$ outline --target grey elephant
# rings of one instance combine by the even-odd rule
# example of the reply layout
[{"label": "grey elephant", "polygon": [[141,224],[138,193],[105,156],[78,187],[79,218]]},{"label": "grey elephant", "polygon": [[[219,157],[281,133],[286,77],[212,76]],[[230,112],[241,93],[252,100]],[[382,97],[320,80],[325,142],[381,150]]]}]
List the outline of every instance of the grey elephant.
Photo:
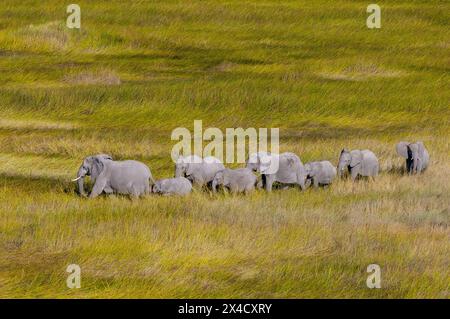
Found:
[{"label": "grey elephant", "polygon": [[154,193],[168,196],[169,195],[185,195],[189,194],[192,190],[192,184],[187,178],[183,177],[179,177],[175,178],[170,178],[158,180],[153,186],[152,191]]},{"label": "grey elephant", "polygon": [[237,193],[242,192],[248,193],[254,190],[257,182],[257,178],[250,169],[246,168],[232,169],[225,168],[224,170],[217,172],[213,180],[212,184],[212,188],[215,193],[217,190],[217,186],[221,185],[228,189],[233,193]]},{"label": "grey elephant", "polygon": [[426,170],[429,164],[430,157],[428,152],[423,143],[423,142],[419,141],[415,143],[411,143],[402,141],[396,145],[396,150],[398,154],[406,159],[406,168],[408,173],[411,174],[420,173]]},{"label": "grey elephant", "polygon": [[337,174],[337,170],[331,162],[327,161],[317,161],[313,162],[305,163],[306,178],[308,183],[312,182],[315,188],[322,186],[330,185],[335,178]]},{"label": "grey elephant", "polygon": [[179,157],[176,162],[175,169],[175,177],[185,177],[191,181],[192,183],[201,187],[208,184],[212,182],[216,173],[221,170],[224,170],[225,168],[221,161],[214,157],[206,157],[202,159],[201,157],[195,155],[191,155],[186,157]]},{"label": "grey elephant", "polygon": [[246,166],[250,170],[259,172],[261,175],[263,184],[267,192],[272,190],[273,183],[278,182],[282,184],[295,184],[299,185],[303,191],[305,188],[306,173],[303,164],[300,159],[296,154],[288,152],[277,154],[266,152],[260,152],[249,155]]},{"label": "grey elephant", "polygon": [[339,176],[342,177],[347,169],[351,175],[352,180],[355,181],[358,176],[363,176],[375,178],[379,172],[379,162],[377,157],[372,151],[368,150],[355,150],[349,151],[344,148],[341,152],[339,159],[338,168]]},{"label": "grey elephant", "polygon": [[151,193],[150,182],[153,186],[154,182],[150,169],[144,164],[140,162],[131,160],[121,161],[114,161],[111,156],[104,154],[86,157],[79,169],[77,176],[73,181],[78,182],[78,188],[80,195],[85,196],[84,183],[85,176],[90,176],[93,184],[93,188],[89,196],[91,198],[95,198],[103,192],[110,194],[114,193],[131,195],[136,197],[145,194]]}]

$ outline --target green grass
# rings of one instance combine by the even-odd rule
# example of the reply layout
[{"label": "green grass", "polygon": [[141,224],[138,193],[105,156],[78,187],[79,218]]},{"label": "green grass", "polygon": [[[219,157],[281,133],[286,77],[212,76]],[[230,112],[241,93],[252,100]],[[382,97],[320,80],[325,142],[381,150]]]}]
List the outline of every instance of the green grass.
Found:
[{"label": "green grass", "polygon": [[[2,1],[0,14],[0,297],[105,297],[166,297],[383,298],[449,298],[450,284],[449,262],[450,152],[449,28],[450,6],[443,1],[383,1],[381,30],[371,30],[366,27],[366,1],[134,1],[125,5],[120,1],[77,1],[82,10],[82,30],[66,29],[65,1]],[[147,162],[157,179],[173,175],[170,133],[176,126],[192,129],[195,118],[203,120],[203,127],[280,127],[281,151],[294,151],[305,161],[325,159],[336,163],[341,148],[370,148],[380,157],[382,173],[375,183],[339,181],[327,190],[257,192],[249,196],[213,195],[196,191],[192,196],[181,198],[148,197],[137,200],[112,196],[89,201],[79,198],[71,181],[85,155],[108,152],[118,159],[133,158]],[[402,160],[395,155],[394,144],[400,140],[423,140],[431,153],[431,168],[422,176],[408,177],[399,173]],[[82,266],[82,289],[67,289],[65,268],[73,262]],[[382,268],[382,290],[366,288],[366,267],[375,262]]]}]

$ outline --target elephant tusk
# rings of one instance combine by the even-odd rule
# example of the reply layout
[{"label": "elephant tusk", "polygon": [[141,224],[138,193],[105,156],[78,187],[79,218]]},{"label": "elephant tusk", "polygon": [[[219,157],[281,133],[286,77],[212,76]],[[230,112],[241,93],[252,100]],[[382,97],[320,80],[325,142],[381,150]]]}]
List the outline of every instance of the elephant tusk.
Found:
[{"label": "elephant tusk", "polygon": [[81,176],[77,178],[72,180],[72,182],[75,182],[82,178],[82,176]]}]

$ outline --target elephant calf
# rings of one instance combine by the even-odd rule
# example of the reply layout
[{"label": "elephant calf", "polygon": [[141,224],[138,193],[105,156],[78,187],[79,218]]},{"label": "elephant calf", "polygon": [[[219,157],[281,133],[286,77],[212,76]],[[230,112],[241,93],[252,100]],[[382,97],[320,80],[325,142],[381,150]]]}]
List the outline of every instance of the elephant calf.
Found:
[{"label": "elephant calf", "polygon": [[396,145],[396,149],[398,154],[406,159],[406,168],[408,173],[411,174],[420,173],[426,170],[428,166],[430,157],[428,152],[423,143],[419,141],[415,143],[404,142],[400,142]]},{"label": "elephant calf", "polygon": [[342,177],[347,168],[350,173],[353,181],[355,181],[358,176],[369,176],[373,178],[378,175],[379,169],[379,164],[378,159],[372,151],[368,150],[355,150],[349,151],[344,148],[341,152],[339,159],[338,168],[339,176]]},{"label": "elephant calf", "polygon": [[153,187],[152,192],[157,194],[168,195],[185,195],[189,194],[192,190],[192,184],[187,178],[183,177],[179,177],[177,178],[171,178],[158,180]]},{"label": "elephant calf", "polygon": [[317,161],[315,162],[310,162],[305,165],[306,177],[307,181],[311,181],[316,189],[320,185],[324,186],[331,184],[337,174],[337,171],[330,161]]},{"label": "elephant calf", "polygon": [[255,186],[257,182],[257,178],[250,169],[244,168],[238,169],[225,169],[216,173],[212,183],[212,188],[215,193],[217,190],[217,186],[221,185],[229,189],[233,193],[243,192],[248,193],[254,190]]},{"label": "elephant calf", "polygon": [[224,165],[222,164],[220,160],[212,156],[203,158],[195,155],[189,155],[191,156],[184,157],[180,156],[176,162],[175,169],[175,177],[185,177],[189,179],[194,184],[202,187],[211,183],[216,173],[221,170],[225,169]]},{"label": "elephant calf", "polygon": [[77,176],[73,181],[77,181],[80,195],[85,196],[84,184],[83,183],[85,176],[90,176],[94,185],[89,197],[94,198],[104,192],[108,194],[114,193],[138,196],[151,193],[150,182],[154,185],[154,181],[150,169],[144,164],[140,162],[131,160],[121,161],[114,161],[111,156],[103,154],[86,157],[79,169]]}]

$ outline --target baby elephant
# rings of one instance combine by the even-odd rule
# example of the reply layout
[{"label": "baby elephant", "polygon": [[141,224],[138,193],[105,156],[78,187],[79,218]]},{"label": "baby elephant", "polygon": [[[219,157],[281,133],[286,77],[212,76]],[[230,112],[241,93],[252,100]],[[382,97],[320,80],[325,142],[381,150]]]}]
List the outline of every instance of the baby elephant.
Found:
[{"label": "baby elephant", "polygon": [[349,151],[346,149],[342,149],[339,159],[338,168],[339,176],[342,177],[347,169],[350,174],[353,181],[355,181],[358,176],[371,177],[373,179],[378,175],[379,171],[379,162],[377,157],[372,151],[368,150],[355,150]]},{"label": "baby elephant", "polygon": [[408,173],[411,174],[421,173],[421,172],[425,171],[429,164],[430,157],[428,152],[423,143],[419,141],[414,143],[404,142],[400,142],[396,145],[396,149],[398,154],[406,159],[406,168]]},{"label": "baby elephant", "polygon": [[178,177],[176,178],[171,178],[158,180],[153,187],[152,192],[158,194],[167,195],[185,195],[189,194],[192,190],[192,184],[187,178],[183,177]]},{"label": "baby elephant", "polygon": [[337,176],[337,171],[330,161],[317,161],[315,162],[310,162],[305,165],[306,174],[306,178],[308,183],[312,181],[315,188],[319,187],[319,185],[325,186],[331,184],[333,180]]},{"label": "baby elephant", "polygon": [[243,192],[248,193],[254,189],[257,182],[257,178],[250,169],[246,168],[242,168],[238,169],[225,169],[220,171],[216,173],[212,183],[213,192],[217,192],[217,185],[222,185],[227,188],[233,193]]}]

